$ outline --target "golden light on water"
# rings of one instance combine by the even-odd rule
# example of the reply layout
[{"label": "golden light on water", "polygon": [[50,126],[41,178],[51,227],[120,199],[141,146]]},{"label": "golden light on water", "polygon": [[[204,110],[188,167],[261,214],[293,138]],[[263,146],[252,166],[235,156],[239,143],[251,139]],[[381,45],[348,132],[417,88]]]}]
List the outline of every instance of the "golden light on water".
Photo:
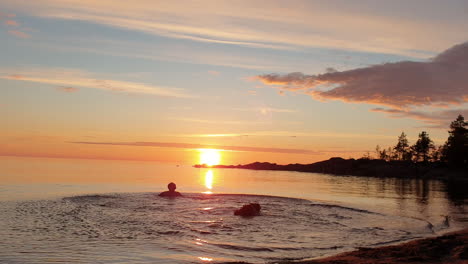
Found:
[{"label": "golden light on water", "polygon": [[[199,152],[200,164],[204,164],[208,166],[211,166],[220,164],[221,160],[221,151],[214,149],[199,149]],[[205,172],[204,179],[204,184],[207,190],[202,193],[208,194],[212,194],[214,175],[213,170],[209,169]]]},{"label": "golden light on water", "polygon": [[200,164],[205,164],[209,166],[217,165],[220,164],[221,159],[221,155],[219,150],[213,149],[200,149]]},{"label": "golden light on water", "polygon": [[207,189],[208,190],[203,193],[210,194],[212,193],[213,185],[213,179],[214,177],[213,172],[212,170],[208,170],[205,174],[205,186]]},{"label": "golden light on water", "polygon": [[205,175],[205,185],[207,189],[212,190],[213,186],[213,174],[212,170],[208,170]]}]

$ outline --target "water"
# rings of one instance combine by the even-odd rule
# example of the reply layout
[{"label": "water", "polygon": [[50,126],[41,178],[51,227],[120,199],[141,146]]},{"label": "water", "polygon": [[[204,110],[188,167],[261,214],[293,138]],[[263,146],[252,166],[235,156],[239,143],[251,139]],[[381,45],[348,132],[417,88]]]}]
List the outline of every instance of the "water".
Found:
[{"label": "water", "polygon": [[[351,250],[357,247],[377,246],[431,235],[468,226],[466,183],[448,183],[433,181],[363,178],[289,172],[233,170],[201,170],[173,164],[159,164],[144,162],[98,161],[17,158],[0,158],[0,238],[0,263],[189,263],[243,261],[259,263],[313,258]],[[262,204],[262,214],[256,217],[246,218],[232,215],[235,209],[253,201]],[[156,195],[170,181],[176,181],[184,197],[177,199],[160,198]]]}]

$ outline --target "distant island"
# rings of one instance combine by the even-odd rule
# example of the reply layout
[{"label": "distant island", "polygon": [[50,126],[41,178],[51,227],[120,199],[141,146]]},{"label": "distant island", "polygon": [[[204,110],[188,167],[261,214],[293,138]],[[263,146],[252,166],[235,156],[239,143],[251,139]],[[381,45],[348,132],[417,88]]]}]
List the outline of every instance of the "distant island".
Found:
[{"label": "distant island", "polygon": [[441,162],[425,163],[416,163],[408,161],[389,161],[377,159],[368,159],[364,158],[358,159],[344,159],[339,157],[335,157],[327,160],[309,164],[297,164],[280,165],[275,163],[263,162],[258,162],[242,165],[217,165],[209,166],[205,164],[198,164],[193,166],[196,168],[216,168],[239,169],[262,170],[287,171],[291,171],[315,173],[322,173],[338,175],[377,177],[415,178],[446,179],[464,179],[468,180],[468,171],[461,169],[451,169],[446,164]]},{"label": "distant island", "polygon": [[417,178],[446,179],[461,179],[468,180],[468,122],[465,122],[463,115],[459,115],[450,125],[448,133],[450,134],[444,145],[436,147],[426,131],[422,131],[419,135],[418,139],[411,147],[405,133],[401,133],[395,146],[386,148],[376,147],[376,156],[372,157],[369,152],[359,159],[345,159],[338,157],[331,158],[327,160],[309,164],[297,164],[279,165],[275,163],[263,162],[258,162],[242,165],[218,165],[210,166],[205,164],[193,165],[197,168],[220,168],[264,170],[290,171],[359,176],[376,177]]}]

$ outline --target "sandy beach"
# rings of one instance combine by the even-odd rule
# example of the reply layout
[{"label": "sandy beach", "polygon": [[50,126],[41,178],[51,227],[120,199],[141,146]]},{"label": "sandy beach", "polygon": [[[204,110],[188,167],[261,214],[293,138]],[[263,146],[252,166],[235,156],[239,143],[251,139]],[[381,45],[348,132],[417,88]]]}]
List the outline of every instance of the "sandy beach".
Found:
[{"label": "sandy beach", "polygon": [[[335,256],[319,259],[307,261],[295,262],[293,263],[310,264],[383,264],[403,263],[414,264],[425,263],[464,264],[468,263],[468,229],[446,234],[441,236],[416,240],[397,245],[387,246],[375,248],[361,248],[355,251],[340,254]],[[281,262],[283,264],[292,262]]]}]

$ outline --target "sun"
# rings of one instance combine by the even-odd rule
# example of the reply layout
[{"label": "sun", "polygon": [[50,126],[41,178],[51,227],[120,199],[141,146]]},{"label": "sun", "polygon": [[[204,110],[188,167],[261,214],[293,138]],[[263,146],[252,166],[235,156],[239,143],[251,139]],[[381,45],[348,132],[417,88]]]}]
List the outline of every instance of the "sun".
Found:
[{"label": "sun", "polygon": [[217,165],[220,164],[221,159],[221,155],[219,150],[213,149],[200,149],[200,164],[205,164],[209,166]]}]

